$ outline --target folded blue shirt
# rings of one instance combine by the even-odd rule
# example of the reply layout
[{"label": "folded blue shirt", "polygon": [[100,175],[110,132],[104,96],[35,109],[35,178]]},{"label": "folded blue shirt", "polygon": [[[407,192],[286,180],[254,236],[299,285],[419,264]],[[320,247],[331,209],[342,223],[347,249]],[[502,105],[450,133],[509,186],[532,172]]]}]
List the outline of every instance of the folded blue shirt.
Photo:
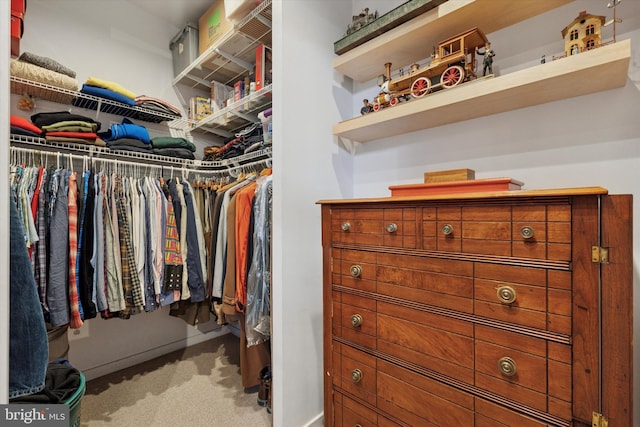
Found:
[{"label": "folded blue shirt", "polygon": [[131,106],[135,106],[137,105],[135,101],[123,95],[112,90],[90,85],[84,84],[83,85],[80,91],[82,93],[119,102]]},{"label": "folded blue shirt", "polygon": [[114,141],[123,138],[130,138],[139,140],[147,144],[151,144],[149,132],[145,127],[133,123],[128,118],[124,118],[122,124],[112,124],[108,131],[98,133],[98,135],[104,142]]}]

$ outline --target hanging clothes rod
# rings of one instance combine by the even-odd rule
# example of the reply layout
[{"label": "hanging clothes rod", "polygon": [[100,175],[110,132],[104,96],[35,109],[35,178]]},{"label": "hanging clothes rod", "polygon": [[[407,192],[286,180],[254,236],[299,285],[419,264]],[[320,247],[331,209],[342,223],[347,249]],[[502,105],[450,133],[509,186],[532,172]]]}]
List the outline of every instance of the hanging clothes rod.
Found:
[{"label": "hanging clothes rod", "polygon": [[259,172],[258,167],[262,166],[262,168],[268,168],[272,167],[272,162],[270,158],[268,159],[263,159],[249,163],[244,164],[236,166],[229,168],[227,172],[231,177],[236,178],[238,177],[239,173]]},{"label": "hanging clothes rod", "polygon": [[147,175],[154,169],[159,176],[176,176],[180,175],[185,177],[191,174],[199,176],[226,176],[230,175],[228,169],[216,170],[195,170],[188,167],[183,167],[133,162],[126,160],[100,158],[87,155],[67,154],[57,152],[36,150],[20,147],[10,146],[10,163],[15,164],[46,165],[49,159],[59,167],[66,165],[73,168],[73,162],[79,162],[86,167],[90,162],[92,165],[101,164],[107,164],[113,166],[114,171],[135,172],[135,175]]},{"label": "hanging clothes rod", "polygon": [[118,160],[134,163],[169,165],[176,167],[183,167],[201,171],[224,170],[231,167],[251,161],[257,158],[271,157],[271,146],[229,159],[208,161],[176,158],[144,153],[124,151],[116,152],[105,147],[101,147],[92,145],[82,145],[48,141],[42,138],[38,138],[12,134],[10,140],[12,146],[25,146],[36,147],[35,150],[39,150],[62,151],[71,153],[76,152],[83,152],[94,158],[114,158]]}]

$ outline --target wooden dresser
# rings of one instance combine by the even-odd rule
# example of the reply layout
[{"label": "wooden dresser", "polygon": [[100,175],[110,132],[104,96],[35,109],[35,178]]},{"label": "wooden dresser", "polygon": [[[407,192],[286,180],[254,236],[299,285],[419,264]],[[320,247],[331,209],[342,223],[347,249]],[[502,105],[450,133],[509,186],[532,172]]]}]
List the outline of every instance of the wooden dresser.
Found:
[{"label": "wooden dresser", "polygon": [[399,426],[487,427],[492,426],[597,426],[632,427],[632,196],[610,195],[601,187],[571,189],[499,192],[437,196],[321,201],[323,246],[324,306],[325,425],[338,427]]}]

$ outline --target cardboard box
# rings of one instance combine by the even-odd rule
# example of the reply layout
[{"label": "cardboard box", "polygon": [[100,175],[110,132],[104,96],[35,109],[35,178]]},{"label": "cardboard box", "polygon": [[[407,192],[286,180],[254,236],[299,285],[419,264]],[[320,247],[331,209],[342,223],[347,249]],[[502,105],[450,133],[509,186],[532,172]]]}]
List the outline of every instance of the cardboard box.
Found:
[{"label": "cardboard box", "polygon": [[448,170],[431,172],[424,172],[424,183],[434,183],[456,181],[471,180],[475,179],[475,171],[470,169],[456,169],[452,170]]},{"label": "cardboard box", "polygon": [[198,55],[198,30],[194,24],[187,24],[170,42],[169,46],[172,53],[174,77],[177,77],[183,70],[197,59]]},{"label": "cardboard box", "polygon": [[272,55],[271,48],[261,43],[256,49],[255,82],[256,92],[272,83]]},{"label": "cardboard box", "polygon": [[203,53],[221,37],[233,29],[233,23],[225,17],[224,0],[217,0],[199,19],[198,23],[199,35],[199,54]]},{"label": "cardboard box", "polygon": [[226,18],[235,23],[239,22],[262,2],[262,0],[224,0],[225,12]]}]

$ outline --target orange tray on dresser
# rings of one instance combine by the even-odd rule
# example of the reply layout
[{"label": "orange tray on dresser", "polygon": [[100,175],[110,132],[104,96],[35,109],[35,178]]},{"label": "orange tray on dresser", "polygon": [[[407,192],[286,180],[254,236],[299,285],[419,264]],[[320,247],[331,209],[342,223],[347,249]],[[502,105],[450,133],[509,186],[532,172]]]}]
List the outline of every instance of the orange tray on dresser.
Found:
[{"label": "orange tray on dresser", "polygon": [[524,183],[511,178],[492,178],[485,179],[431,183],[411,184],[405,185],[389,186],[392,197],[433,195],[438,194],[467,193],[482,192],[520,190]]}]

